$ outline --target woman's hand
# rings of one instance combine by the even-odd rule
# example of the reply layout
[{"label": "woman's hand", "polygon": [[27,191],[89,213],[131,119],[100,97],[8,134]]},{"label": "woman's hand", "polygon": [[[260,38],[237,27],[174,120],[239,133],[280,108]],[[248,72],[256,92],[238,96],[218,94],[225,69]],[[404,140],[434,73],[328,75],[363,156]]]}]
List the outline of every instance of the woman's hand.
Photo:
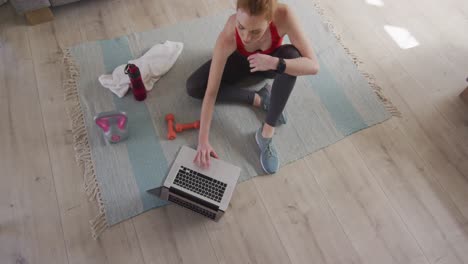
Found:
[{"label": "woman's hand", "polygon": [[269,55],[258,53],[251,55],[247,58],[250,64],[251,72],[264,71],[272,70],[276,70],[279,60],[277,57],[274,57]]},{"label": "woman's hand", "polygon": [[197,150],[197,153],[193,162],[197,165],[202,168],[208,168],[210,165],[210,156],[214,156],[212,157],[217,158],[219,157],[212,147],[209,142],[199,142]]}]

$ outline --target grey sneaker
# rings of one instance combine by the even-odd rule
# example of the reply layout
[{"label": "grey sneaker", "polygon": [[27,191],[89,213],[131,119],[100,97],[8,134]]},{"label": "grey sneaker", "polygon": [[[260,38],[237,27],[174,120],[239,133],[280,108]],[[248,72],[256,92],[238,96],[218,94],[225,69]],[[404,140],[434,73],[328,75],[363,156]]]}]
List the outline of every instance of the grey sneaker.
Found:
[{"label": "grey sneaker", "polygon": [[279,168],[279,159],[278,154],[274,146],[271,138],[264,138],[262,135],[262,126],[255,134],[255,138],[258,145],[260,149],[260,162],[263,169],[266,173],[271,174],[276,173]]},{"label": "grey sneaker", "polygon": [[[270,102],[270,95],[271,85],[268,83],[266,83],[264,87],[257,92],[258,94],[261,98],[261,106],[263,110],[267,112],[269,108]],[[277,125],[282,125],[287,123],[287,118],[285,112],[286,111],[283,111],[280,116],[277,122]]]}]

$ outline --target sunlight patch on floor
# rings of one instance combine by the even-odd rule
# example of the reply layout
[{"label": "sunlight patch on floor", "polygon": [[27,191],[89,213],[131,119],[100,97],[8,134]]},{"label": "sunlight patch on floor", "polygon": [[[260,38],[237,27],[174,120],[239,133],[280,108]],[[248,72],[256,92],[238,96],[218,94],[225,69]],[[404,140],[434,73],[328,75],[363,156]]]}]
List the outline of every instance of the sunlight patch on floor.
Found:
[{"label": "sunlight patch on floor", "polygon": [[366,3],[370,5],[378,6],[379,7],[384,6],[384,2],[381,0],[366,0]]},{"label": "sunlight patch on floor", "polygon": [[419,46],[419,43],[415,37],[405,28],[388,25],[385,25],[384,28],[385,30],[395,42],[402,49],[409,49],[414,47]]}]

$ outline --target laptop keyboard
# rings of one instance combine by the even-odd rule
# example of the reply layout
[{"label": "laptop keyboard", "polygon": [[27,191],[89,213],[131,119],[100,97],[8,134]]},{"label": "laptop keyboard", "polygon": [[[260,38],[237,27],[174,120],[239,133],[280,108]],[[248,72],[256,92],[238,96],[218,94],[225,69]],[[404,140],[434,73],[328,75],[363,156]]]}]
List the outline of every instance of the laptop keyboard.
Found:
[{"label": "laptop keyboard", "polygon": [[218,202],[221,202],[224,193],[226,188],[227,184],[207,176],[185,167],[181,166],[175,179],[174,184],[178,185],[205,197]]}]

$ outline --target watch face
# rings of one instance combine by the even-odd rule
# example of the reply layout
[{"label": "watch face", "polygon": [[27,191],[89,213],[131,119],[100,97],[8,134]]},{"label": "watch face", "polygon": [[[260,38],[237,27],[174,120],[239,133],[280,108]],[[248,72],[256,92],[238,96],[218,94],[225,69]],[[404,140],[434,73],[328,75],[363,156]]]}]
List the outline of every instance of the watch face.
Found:
[{"label": "watch face", "polygon": [[283,58],[280,58],[279,61],[277,69],[278,74],[279,73],[283,73],[285,70],[286,66],[285,62]]}]

